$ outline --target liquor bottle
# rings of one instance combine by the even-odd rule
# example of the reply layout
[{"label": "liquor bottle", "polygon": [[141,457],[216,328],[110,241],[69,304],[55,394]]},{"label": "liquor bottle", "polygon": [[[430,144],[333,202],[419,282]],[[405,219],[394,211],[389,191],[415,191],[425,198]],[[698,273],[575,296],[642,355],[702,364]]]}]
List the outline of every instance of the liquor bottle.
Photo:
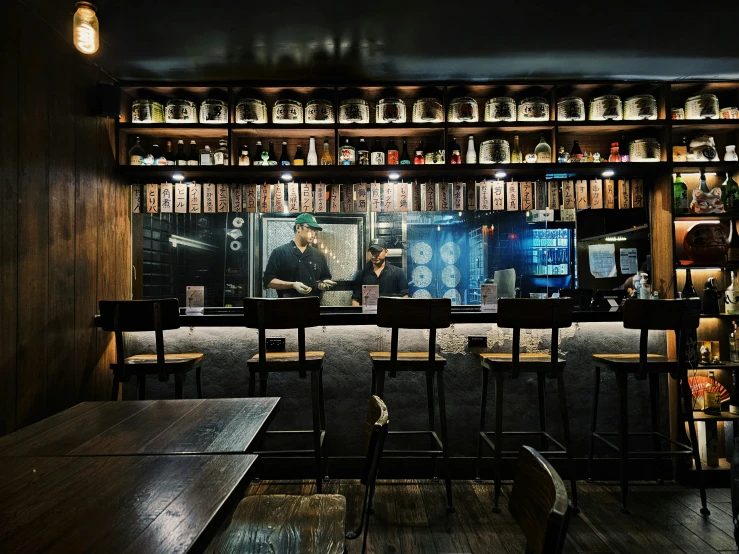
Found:
[{"label": "liquor bottle", "polygon": [[359,144],[356,150],[357,165],[370,165],[370,160],[369,151],[364,137],[360,137]]},{"label": "liquor bottle", "polygon": [[400,165],[407,165],[411,164],[411,160],[408,153],[407,146],[407,141],[405,138],[403,141],[403,149],[400,158]]},{"label": "liquor bottle", "polygon": [[521,149],[520,151],[519,139],[519,135],[514,135],[514,139],[513,148],[511,152],[511,163],[523,163],[523,157]]},{"label": "liquor bottle", "polygon": [[713,371],[709,372],[710,383],[705,384],[704,391],[704,413],[711,415],[721,416],[721,406],[720,395]]},{"label": "liquor bottle", "polygon": [[583,154],[580,148],[578,140],[574,140],[573,146],[570,153],[570,162],[575,163],[582,162],[583,158]]},{"label": "liquor bottle", "polygon": [[723,188],[722,199],[727,213],[734,213],[739,211],[739,186],[733,179],[728,171],[726,173],[726,179],[722,185]]},{"label": "liquor bottle", "polygon": [[688,213],[688,193],[686,184],[682,181],[681,174],[677,172],[673,185],[673,202],[674,214],[676,215]]},{"label": "liquor bottle", "polygon": [[288,166],[290,165],[290,161],[289,156],[287,152],[287,142],[283,140],[282,145],[282,150],[281,155],[279,159],[279,165],[284,166]]},{"label": "liquor bottle", "polygon": [[393,138],[391,137],[387,147],[386,154],[386,163],[389,165],[397,165],[399,162],[399,151],[395,143]]},{"label": "liquor bottle", "polygon": [[273,141],[269,141],[268,156],[268,164],[266,164],[270,166],[274,166],[278,165],[278,162],[274,148],[274,143]]},{"label": "liquor bottle", "polygon": [[323,148],[323,152],[321,156],[320,165],[333,165],[334,161],[329,149],[329,143],[328,139],[324,139]]},{"label": "liquor bottle", "polygon": [[725,313],[730,314],[735,314],[739,313],[739,283],[737,279],[738,274],[734,271],[731,271],[731,283],[727,288],[724,295]]},{"label": "liquor bottle", "polygon": [[415,150],[414,160],[414,164],[419,165],[425,164],[425,158],[424,154],[423,141],[419,141],[419,143]]},{"label": "liquor bottle", "polygon": [[468,140],[468,144],[466,156],[466,160],[465,160],[467,164],[477,164],[477,156],[474,143],[474,139],[473,135],[469,135]]},{"label": "liquor bottle", "polygon": [[214,153],[214,165],[229,165],[229,160],[228,145],[227,140],[223,139],[219,139],[219,146]]},{"label": "liquor bottle", "polygon": [[739,262],[739,234],[736,229],[736,220],[732,219],[729,222],[729,236],[727,242],[727,261],[735,263]]},{"label": "liquor bottle", "polygon": [[241,149],[241,151],[238,162],[238,166],[249,166],[251,162],[248,149],[248,145],[244,144]]},{"label": "liquor bottle", "polygon": [[175,160],[175,156],[173,152],[172,151],[172,142],[171,140],[167,140],[167,148],[165,153],[166,161],[166,165],[171,166],[172,166],[176,165]]},{"label": "liquor bottle", "polygon": [[686,279],[685,284],[682,291],[682,299],[698,298],[697,292],[692,283],[691,270],[688,268],[686,268]]},{"label": "liquor bottle", "polygon": [[540,138],[539,144],[535,147],[536,163],[551,163],[551,149],[550,145],[546,141],[543,135]]},{"label": "liquor bottle", "polygon": [[263,164],[262,157],[263,150],[261,141],[257,141],[256,146],[255,153],[253,159],[253,165],[257,166],[261,166]]},{"label": "liquor bottle", "polygon": [[146,156],[146,152],[141,145],[140,139],[137,135],[134,146],[129,150],[129,165],[136,165],[134,166],[144,165],[144,160]]},{"label": "liquor bottle", "polygon": [[167,166],[167,160],[164,152],[159,148],[158,144],[154,144],[150,155],[152,161],[152,165],[161,166]]},{"label": "liquor bottle", "polygon": [[370,156],[370,161],[371,165],[385,165],[385,152],[382,148],[382,146],[379,138],[376,138],[373,144],[372,150]]},{"label": "liquor bottle", "polygon": [[213,165],[213,154],[209,145],[205,145],[205,147],[200,150],[200,165]]},{"label": "liquor bottle", "polygon": [[187,164],[189,166],[194,166],[199,165],[199,159],[197,150],[196,146],[196,142],[194,139],[190,141],[190,151],[188,155]]},{"label": "liquor bottle", "polygon": [[349,143],[349,139],[345,137],[344,144],[340,147],[339,154],[339,158],[338,165],[355,165],[356,161],[356,151],[354,147]]},{"label": "liquor bottle", "polygon": [[293,161],[293,165],[297,166],[301,166],[305,165],[305,158],[302,149],[302,145],[297,145],[295,155]]},{"label": "liquor bottle", "polygon": [[178,142],[178,149],[175,160],[177,166],[181,166],[188,165],[188,160],[187,156],[184,151],[184,140],[180,139]]},{"label": "liquor bottle", "polygon": [[315,138],[310,136],[309,151],[306,160],[306,165],[310,166],[314,166],[318,165],[318,159],[315,144]]},{"label": "liquor bottle", "polygon": [[710,192],[707,186],[707,182],[705,172],[703,169],[700,169],[699,185],[699,189],[703,192],[707,194],[711,193]]},{"label": "liquor bottle", "polygon": [[455,137],[450,137],[451,141],[449,149],[450,153],[450,164],[461,164],[461,150],[459,146],[456,141]]},{"label": "liquor bottle", "polygon": [[624,134],[622,134],[619,143],[619,154],[621,162],[629,162],[630,160],[628,145]]},{"label": "liquor bottle", "polygon": [[[732,393],[729,400],[729,412],[732,414],[739,414],[739,369],[735,369],[732,373],[732,380],[733,382]],[[735,337],[732,333],[732,339]],[[733,362],[736,360],[732,359],[731,361]],[[736,349],[736,344],[734,344],[734,345]]]},{"label": "liquor bottle", "polygon": [[611,142],[610,155],[608,159],[609,162],[621,162],[621,157],[619,153],[619,142]]}]

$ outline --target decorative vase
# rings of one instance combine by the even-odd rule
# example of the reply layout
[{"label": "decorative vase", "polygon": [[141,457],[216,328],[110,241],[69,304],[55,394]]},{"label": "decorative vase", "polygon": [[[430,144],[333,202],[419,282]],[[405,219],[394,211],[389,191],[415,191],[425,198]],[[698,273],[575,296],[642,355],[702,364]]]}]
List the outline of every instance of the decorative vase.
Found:
[{"label": "decorative vase", "polygon": [[738,157],[736,151],[736,146],[734,145],[726,145],[726,151],[724,157],[724,161],[730,162],[731,161],[738,161]]}]

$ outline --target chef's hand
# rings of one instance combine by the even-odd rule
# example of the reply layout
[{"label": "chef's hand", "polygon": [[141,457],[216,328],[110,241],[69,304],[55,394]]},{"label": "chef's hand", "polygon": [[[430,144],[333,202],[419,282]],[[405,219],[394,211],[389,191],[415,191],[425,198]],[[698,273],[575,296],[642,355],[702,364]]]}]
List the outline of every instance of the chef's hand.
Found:
[{"label": "chef's hand", "polygon": [[298,293],[303,294],[307,294],[311,292],[312,288],[307,286],[301,282],[294,282],[293,287]]},{"label": "chef's hand", "polygon": [[318,288],[323,291],[328,290],[332,288],[337,285],[337,283],[331,280],[326,279],[318,283]]}]

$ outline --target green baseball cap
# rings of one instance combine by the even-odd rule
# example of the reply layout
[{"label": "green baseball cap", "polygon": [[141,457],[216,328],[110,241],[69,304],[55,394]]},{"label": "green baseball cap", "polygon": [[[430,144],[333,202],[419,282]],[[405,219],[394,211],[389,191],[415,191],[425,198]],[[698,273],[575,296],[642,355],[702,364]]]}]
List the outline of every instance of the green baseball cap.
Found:
[{"label": "green baseball cap", "polygon": [[318,224],[315,219],[313,215],[309,213],[302,213],[296,218],[295,223],[297,225],[306,225],[316,230],[322,231],[322,228]]}]

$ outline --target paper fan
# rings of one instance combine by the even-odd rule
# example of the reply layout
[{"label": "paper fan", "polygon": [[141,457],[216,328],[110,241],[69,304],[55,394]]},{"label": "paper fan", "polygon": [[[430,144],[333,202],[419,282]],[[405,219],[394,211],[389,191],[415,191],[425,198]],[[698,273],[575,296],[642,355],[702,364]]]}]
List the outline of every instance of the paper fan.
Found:
[{"label": "paper fan", "polygon": [[411,257],[414,263],[420,265],[424,264],[428,264],[432,258],[433,252],[432,248],[427,242],[419,241],[411,246]]},{"label": "paper fan", "polygon": [[717,382],[712,381],[710,377],[704,376],[690,376],[688,379],[692,394],[694,398],[702,395],[704,389],[706,389],[710,392],[719,392],[721,402],[730,400],[730,394],[724,386]]},{"label": "paper fan", "polygon": [[431,294],[425,289],[418,289],[412,294],[412,298],[432,298]]}]

